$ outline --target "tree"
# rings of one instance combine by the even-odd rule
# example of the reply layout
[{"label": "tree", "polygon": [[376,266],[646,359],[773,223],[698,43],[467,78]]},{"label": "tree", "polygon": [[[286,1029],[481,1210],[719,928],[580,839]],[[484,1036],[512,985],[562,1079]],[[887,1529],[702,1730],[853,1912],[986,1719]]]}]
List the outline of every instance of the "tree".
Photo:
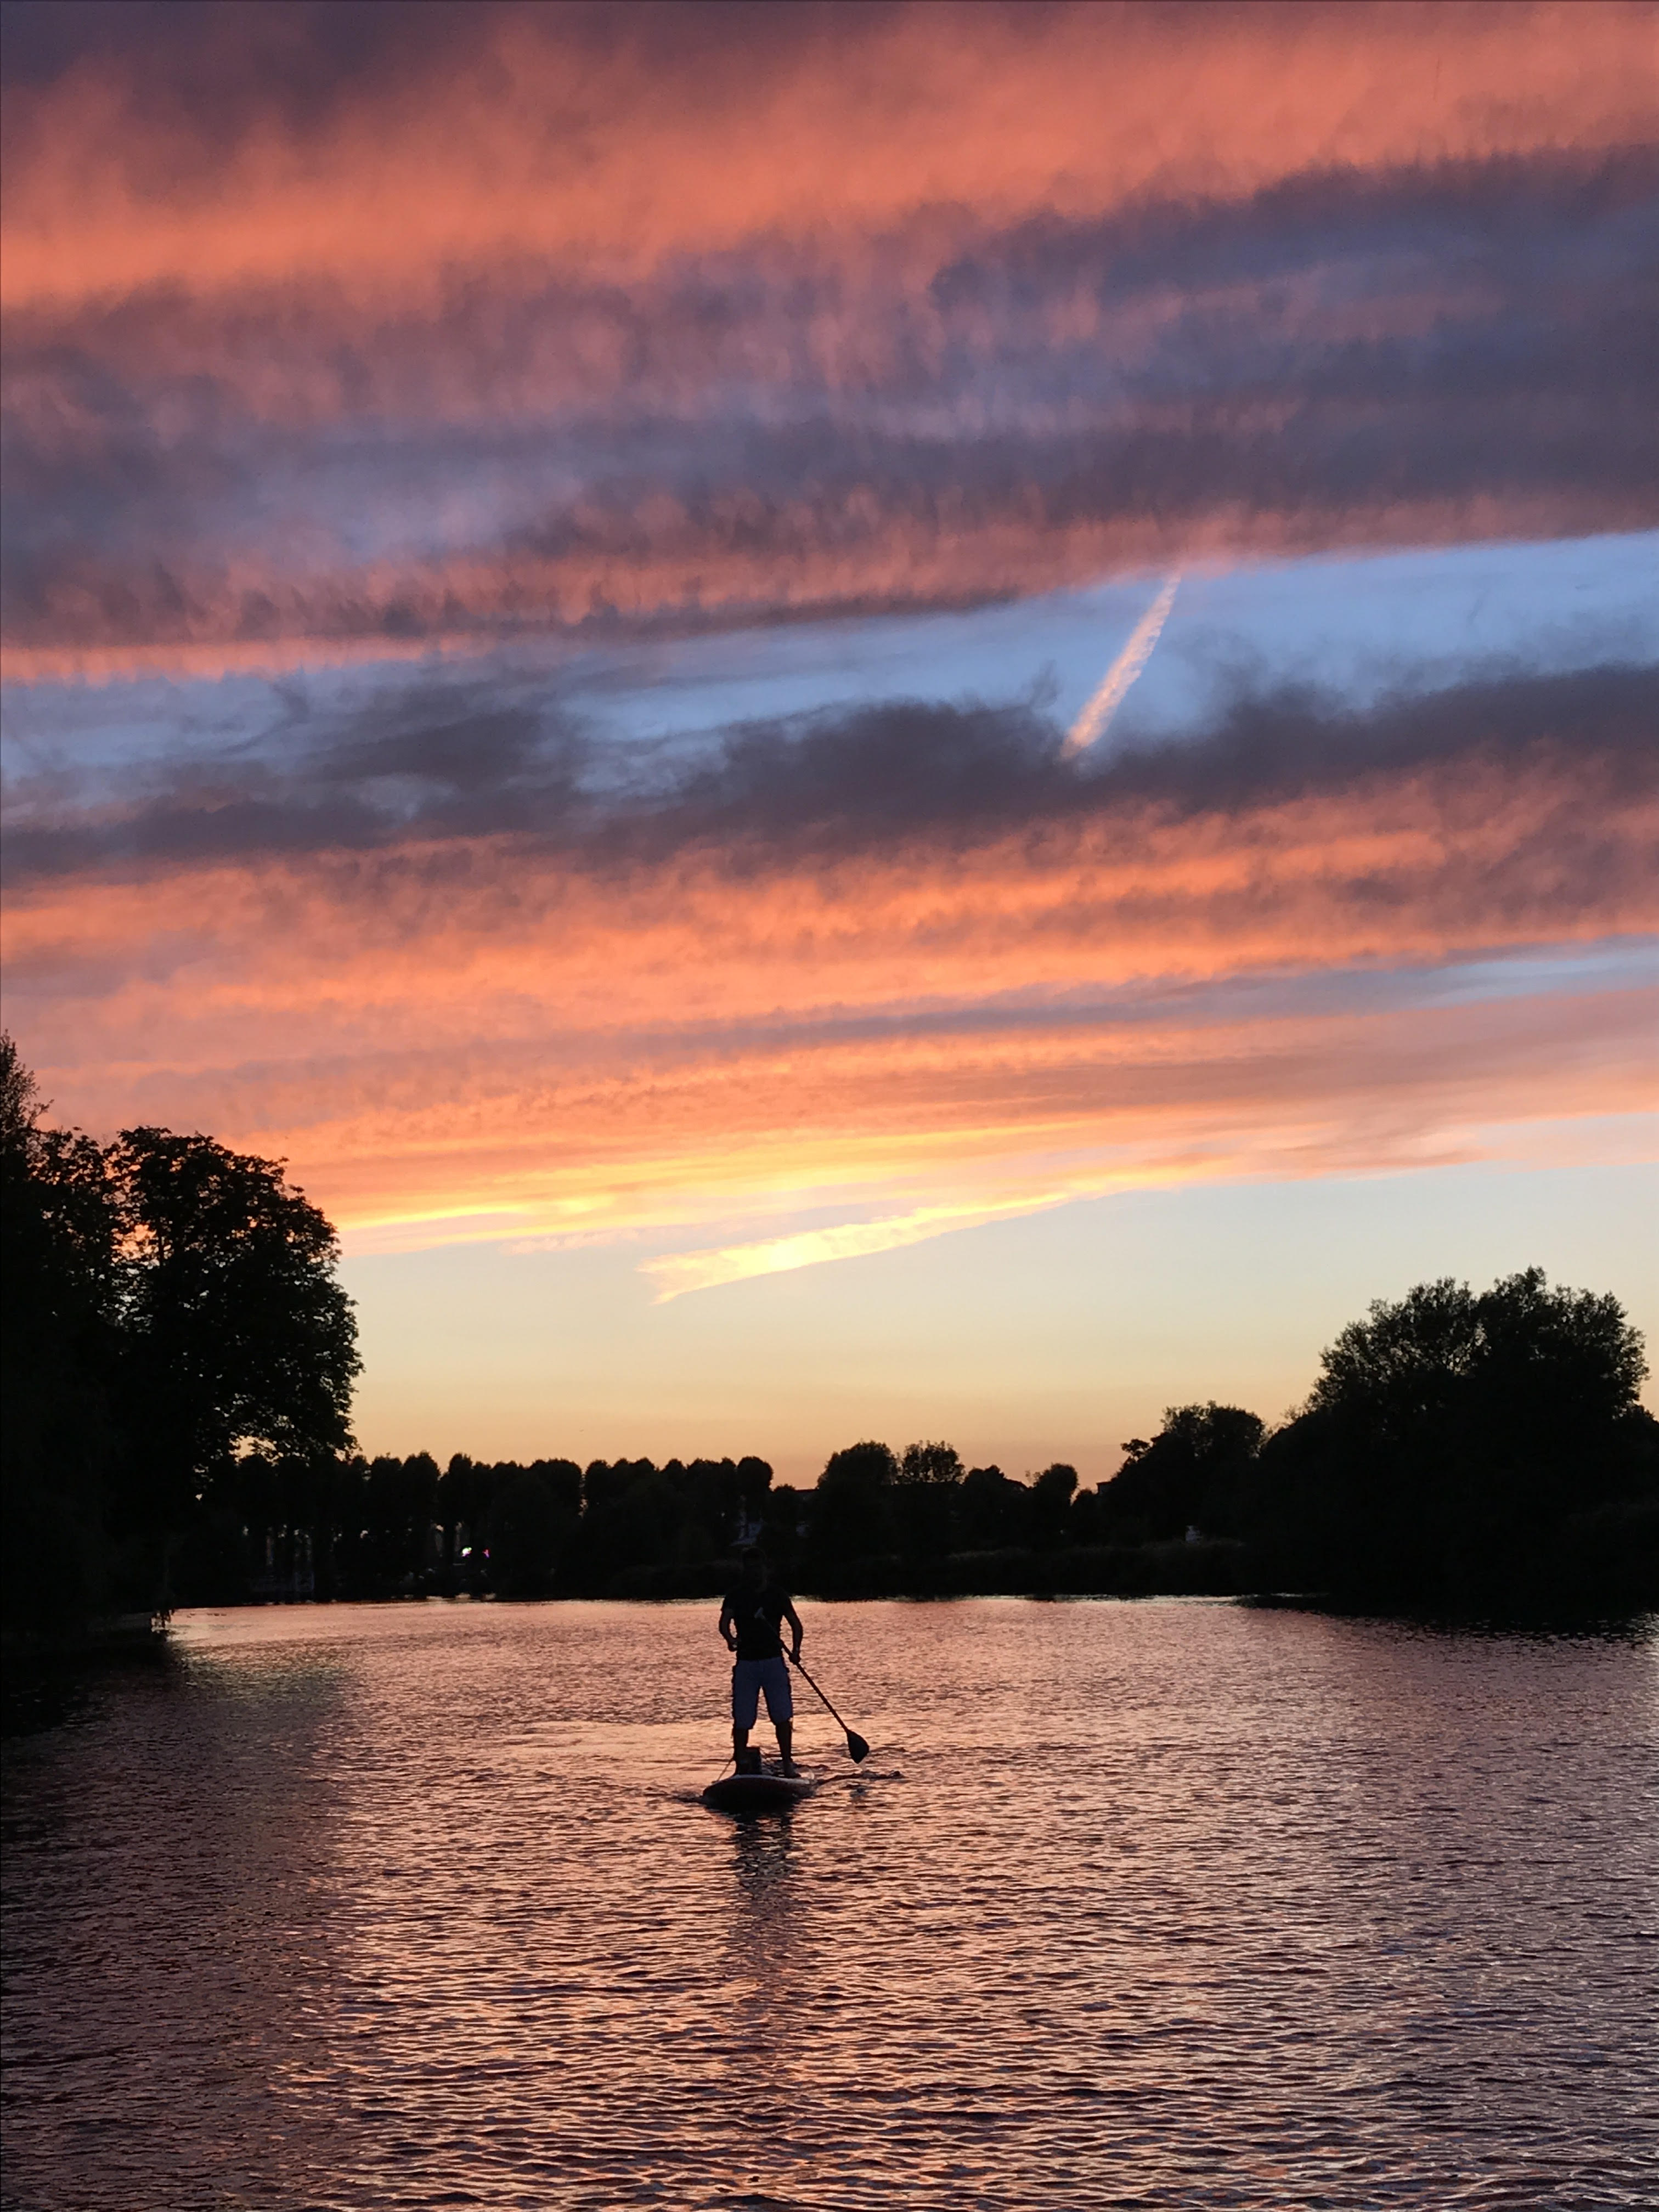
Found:
[{"label": "tree", "polygon": [[964,1474],[960,1456],[952,1446],[941,1441],[918,1440],[906,1447],[891,1481],[890,1515],[899,1552],[908,1565],[915,1566],[940,1559],[953,1547],[957,1501]]},{"label": "tree", "polygon": [[1096,1519],[1116,1541],[1172,1540],[1194,1525],[1210,1534],[1233,1534],[1238,1519],[1238,1494],[1266,1432],[1263,1422],[1253,1412],[1211,1401],[1165,1408],[1162,1430],[1150,1441],[1136,1438],[1124,1444],[1125,1459],[1116,1475],[1097,1493]]},{"label": "tree", "polygon": [[889,1446],[875,1440],[866,1440],[830,1455],[811,1496],[811,1545],[814,1563],[834,1569],[884,1552],[890,1535],[888,1493],[899,1474],[899,1462]]},{"label": "tree", "polygon": [[13,1625],[46,1629],[119,1601],[123,1564],[110,1528],[111,1491],[118,1469],[119,1443],[109,1391],[115,1367],[118,1213],[100,1148],[77,1133],[41,1127],[44,1103],[10,1036],[0,1032],[0,1326],[3,1330],[3,1382],[0,1383],[0,1535],[3,1540],[5,1617]]},{"label": "tree", "polygon": [[335,1277],[338,1240],[325,1217],[284,1180],[281,1164],[234,1153],[209,1138],[143,1127],[123,1131],[106,1155],[122,1228],[119,1294],[131,1474],[129,1504],[143,1519],[166,1528],[185,1518],[210,1476],[239,1450],[255,1446],[303,1458],[349,1446],[351,1386],[360,1369],[353,1307]]},{"label": "tree", "polygon": [[[463,1554],[477,1553],[477,1571],[482,1572],[482,1524],[489,1505],[489,1488],[487,1472],[465,1453],[453,1455],[438,1482],[436,1498],[437,1521],[441,1532],[443,1574],[447,1589],[451,1592],[460,1587],[464,1569]],[[579,1498],[580,1473],[575,1471]],[[465,1578],[470,1584],[475,1577],[469,1571]],[[465,1567],[472,1567],[470,1555]]]},{"label": "tree", "polygon": [[359,1564],[374,1593],[387,1595],[416,1588],[428,1569],[437,1565],[433,1536],[437,1525],[441,1477],[433,1456],[422,1452],[403,1458],[389,1455],[377,1455],[369,1464],[361,1502],[364,1554]]},{"label": "tree", "polygon": [[207,1138],[137,1127],[105,1147],[79,1132],[44,1127],[38,1091],[9,1037],[0,1037],[0,1179],[3,1182],[5,1334],[3,1476],[8,1616],[39,1626],[102,1610],[169,1601],[165,1558],[193,1528],[206,1581],[229,1589],[246,1580],[250,1512],[292,1558],[316,1549],[302,1516],[332,1513],[357,1359],[351,1306],[335,1278],[336,1237],[325,1216],[284,1182],[281,1164],[233,1153]]},{"label": "tree", "polygon": [[1322,1373],[1307,1401],[1307,1412],[1359,1422],[1376,1441],[1397,1441],[1413,1435],[1425,1423],[1443,1414],[1476,1358],[1479,1334],[1478,1304],[1467,1285],[1445,1279],[1416,1286],[1396,1304],[1373,1301],[1366,1321],[1349,1323],[1322,1355]]},{"label": "tree", "polygon": [[800,1540],[805,1530],[811,1493],[797,1490],[793,1486],[772,1484],[764,1492],[762,1541],[768,1557],[787,1580],[792,1580],[798,1560]]},{"label": "tree", "polygon": [[573,1462],[539,1460],[526,1468],[514,1463],[495,1468],[489,1522],[490,1581],[500,1595],[511,1597],[544,1597],[550,1593],[575,1533],[582,1474]]},{"label": "tree", "polygon": [[1079,1480],[1076,1469],[1067,1463],[1055,1462],[1037,1476],[1032,1486],[1031,1523],[1033,1541],[1039,1548],[1050,1549],[1066,1541],[1068,1512]]},{"label": "tree", "polygon": [[1328,1348],[1304,1413],[1263,1450],[1251,1511],[1257,1529],[1291,1572],[1340,1589],[1449,1602],[1529,1602],[1547,1597],[1586,1570],[1581,1540],[1585,1517],[1640,1504],[1652,1487],[1649,1421],[1636,1397],[1647,1368],[1641,1339],[1613,1297],[1551,1286],[1535,1267],[1503,1279],[1481,1295],[1451,1279],[1418,1285],[1395,1304],[1378,1301]]},{"label": "tree", "polygon": [[963,1462],[954,1447],[939,1441],[917,1441],[907,1446],[890,1480],[898,1485],[908,1486],[951,1487],[960,1483],[963,1476]]},{"label": "tree", "polygon": [[1033,1494],[1028,1486],[1008,1477],[999,1466],[969,1468],[963,1480],[957,1503],[957,1524],[962,1547],[969,1550],[1006,1549],[1024,1546],[1030,1539]]}]

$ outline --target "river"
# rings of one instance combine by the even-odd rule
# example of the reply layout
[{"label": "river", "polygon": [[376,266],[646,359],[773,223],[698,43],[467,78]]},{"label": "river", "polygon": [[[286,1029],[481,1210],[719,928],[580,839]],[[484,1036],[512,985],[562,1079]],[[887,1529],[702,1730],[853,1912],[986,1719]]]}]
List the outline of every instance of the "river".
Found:
[{"label": "river", "polygon": [[179,1616],[166,1662],[98,1676],[64,1717],[9,1745],[4,1801],[4,2204],[24,2212],[248,2212],[248,2208],[873,2208],[1637,2207],[1659,2199],[1659,1839],[1654,1796],[1659,1623],[1602,1638],[1459,1633],[1207,1601],[804,1605],[809,1666],[873,1751],[854,1771],[832,1722],[802,1713],[804,1748],[835,1778],[788,1818],[737,1823],[696,1802],[723,1760],[725,1665],[709,1606],[428,1604],[273,1608]]}]

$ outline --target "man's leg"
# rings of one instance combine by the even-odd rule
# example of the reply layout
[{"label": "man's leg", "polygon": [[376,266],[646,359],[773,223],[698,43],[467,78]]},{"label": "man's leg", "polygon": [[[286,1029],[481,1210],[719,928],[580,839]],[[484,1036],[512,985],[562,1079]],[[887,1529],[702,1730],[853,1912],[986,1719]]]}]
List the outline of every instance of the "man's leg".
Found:
[{"label": "man's leg", "polygon": [[763,1680],[768,1714],[776,1735],[782,1772],[792,1775],[797,1771],[792,1755],[793,1735],[793,1696],[785,1662],[781,1656],[766,1662]]},{"label": "man's leg", "polygon": [[759,1688],[754,1663],[739,1662],[733,1666],[732,1705],[734,1763],[738,1761],[748,1743],[750,1733],[758,1717]]}]

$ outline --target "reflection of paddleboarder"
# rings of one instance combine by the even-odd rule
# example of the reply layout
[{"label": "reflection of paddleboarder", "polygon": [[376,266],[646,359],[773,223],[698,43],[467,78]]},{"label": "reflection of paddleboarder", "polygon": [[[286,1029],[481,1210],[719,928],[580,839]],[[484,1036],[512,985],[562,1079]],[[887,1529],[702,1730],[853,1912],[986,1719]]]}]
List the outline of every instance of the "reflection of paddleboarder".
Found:
[{"label": "reflection of paddleboarder", "polygon": [[782,1655],[781,1624],[787,1620],[792,1630],[793,1656],[799,1661],[803,1630],[789,1595],[773,1583],[762,1554],[751,1550],[744,1559],[741,1584],[723,1600],[719,1632],[735,1656],[732,1695],[733,1747],[739,1764],[763,1693],[769,1715],[776,1733],[783,1773],[792,1776],[798,1772],[792,1757],[793,1700],[787,1668]]}]

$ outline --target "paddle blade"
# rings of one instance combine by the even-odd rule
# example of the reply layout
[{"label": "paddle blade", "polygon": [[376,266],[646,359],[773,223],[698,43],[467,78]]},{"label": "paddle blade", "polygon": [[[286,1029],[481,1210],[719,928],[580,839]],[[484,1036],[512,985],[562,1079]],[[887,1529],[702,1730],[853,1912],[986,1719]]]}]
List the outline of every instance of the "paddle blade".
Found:
[{"label": "paddle blade", "polygon": [[866,1741],[856,1733],[849,1730],[847,1734],[847,1749],[850,1757],[855,1764],[860,1763],[869,1756],[871,1747]]}]

